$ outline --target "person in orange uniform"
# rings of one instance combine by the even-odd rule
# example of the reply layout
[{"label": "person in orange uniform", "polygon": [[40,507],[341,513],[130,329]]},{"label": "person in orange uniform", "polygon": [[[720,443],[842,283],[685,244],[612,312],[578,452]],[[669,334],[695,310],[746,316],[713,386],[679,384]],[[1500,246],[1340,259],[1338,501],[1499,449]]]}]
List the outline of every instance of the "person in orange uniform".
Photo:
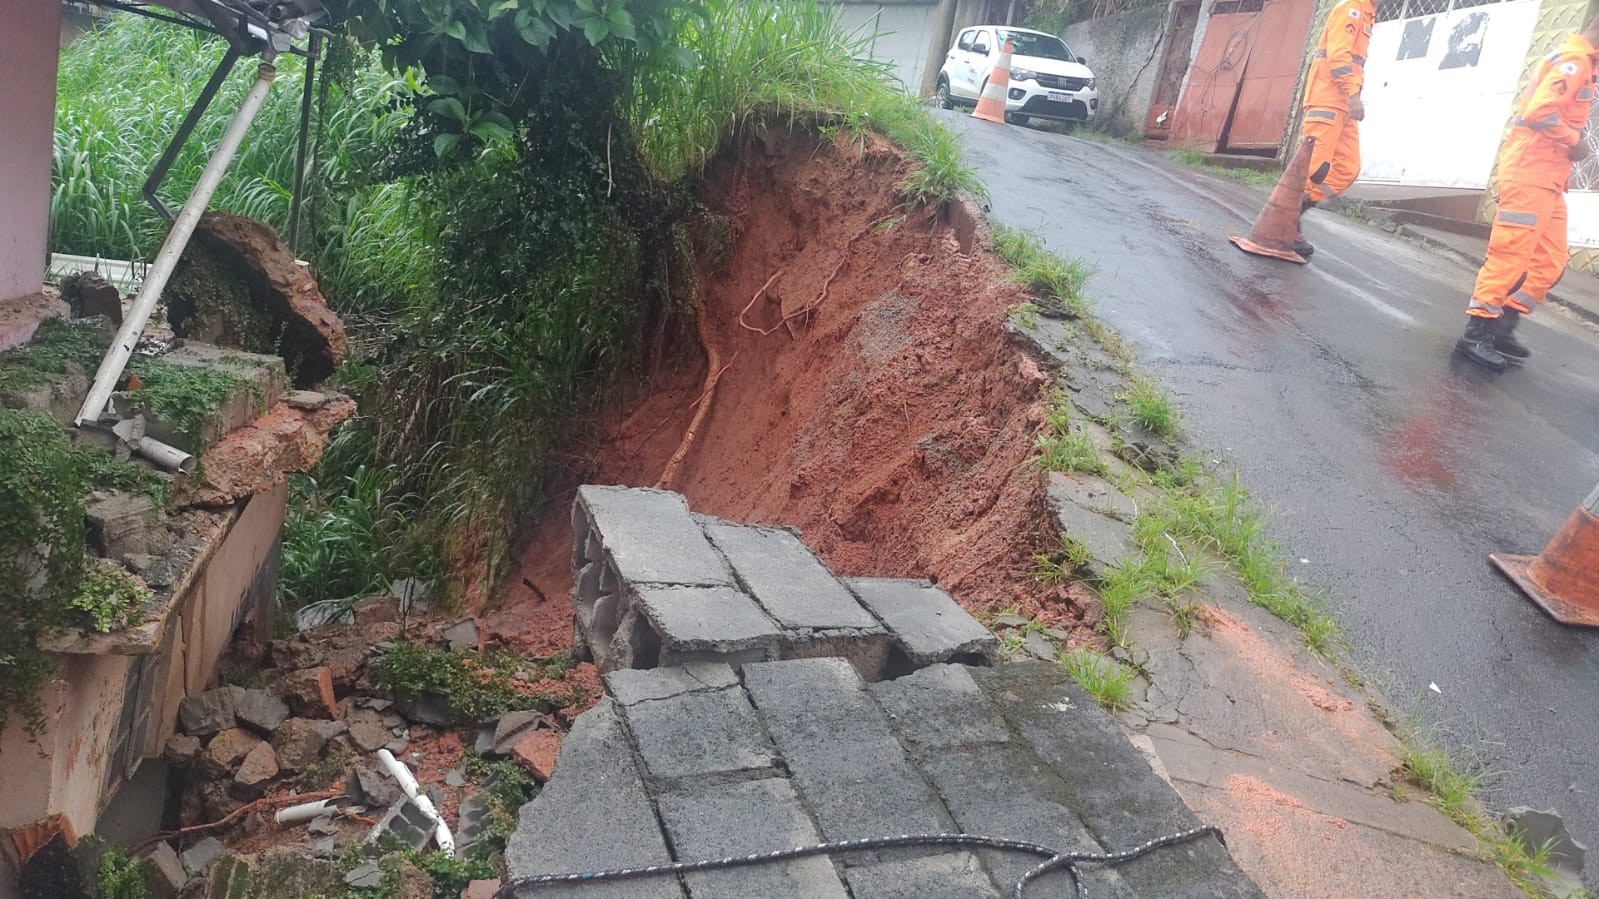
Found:
[{"label": "person in orange uniform", "polygon": [[1596,67],[1599,63],[1599,17],[1595,17],[1534,69],[1498,159],[1498,203],[1486,257],[1478,275],[1468,309],[1468,326],[1455,347],[1466,359],[1495,371],[1502,371],[1510,359],[1525,360],[1532,354],[1513,336],[1521,315],[1531,313],[1562,275],[1568,256],[1565,192],[1573,164],[1590,154],[1585,131],[1596,90]]},{"label": "person in orange uniform", "polygon": [[[1374,19],[1374,0],[1340,0],[1330,12],[1311,62],[1303,103],[1302,136],[1316,139],[1300,213],[1346,190],[1357,177],[1361,166],[1358,124],[1366,115],[1361,97],[1366,56]],[[1303,256],[1310,256],[1315,249],[1299,234],[1293,248]]]}]

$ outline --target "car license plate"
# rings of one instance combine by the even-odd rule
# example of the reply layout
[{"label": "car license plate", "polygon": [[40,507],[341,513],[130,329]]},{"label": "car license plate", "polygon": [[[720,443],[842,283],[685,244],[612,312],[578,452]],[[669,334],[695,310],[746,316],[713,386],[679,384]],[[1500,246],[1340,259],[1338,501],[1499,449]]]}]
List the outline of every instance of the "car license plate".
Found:
[{"label": "car license plate", "polygon": [[1063,91],[1057,91],[1051,90],[1047,92],[1047,97],[1050,101],[1063,103],[1073,101],[1071,95]]}]

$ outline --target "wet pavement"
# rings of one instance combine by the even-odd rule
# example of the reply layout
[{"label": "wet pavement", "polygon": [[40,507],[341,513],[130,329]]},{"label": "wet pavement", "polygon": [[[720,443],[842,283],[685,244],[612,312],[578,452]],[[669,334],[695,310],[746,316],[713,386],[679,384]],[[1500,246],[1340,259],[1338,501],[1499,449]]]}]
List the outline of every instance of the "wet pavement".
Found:
[{"label": "wet pavement", "polygon": [[[1088,291],[1103,318],[1137,347],[1141,365],[1178,401],[1190,439],[1240,476],[1271,514],[1274,534],[1297,575],[1329,596],[1334,614],[1351,638],[1361,671],[1386,695],[1391,709],[1492,774],[1491,803],[1557,808],[1580,841],[1599,847],[1599,633],[1567,629],[1553,622],[1489,567],[1489,551],[1537,551],[1599,481],[1599,331],[1552,308],[1525,322],[1520,335],[1536,354],[1528,366],[1495,376],[1452,357],[1474,272],[1458,262],[1359,223],[1319,211],[1307,216],[1305,230],[1318,252],[1304,267],[1244,255],[1227,242],[1227,234],[1245,233],[1266,192],[1172,162],[1156,151],[1018,127],[995,126],[949,114],[991,195],[993,219],[1035,233],[1057,254],[1083,257],[1096,267]],[[1599,866],[1590,860],[1588,880],[1599,881]]]}]

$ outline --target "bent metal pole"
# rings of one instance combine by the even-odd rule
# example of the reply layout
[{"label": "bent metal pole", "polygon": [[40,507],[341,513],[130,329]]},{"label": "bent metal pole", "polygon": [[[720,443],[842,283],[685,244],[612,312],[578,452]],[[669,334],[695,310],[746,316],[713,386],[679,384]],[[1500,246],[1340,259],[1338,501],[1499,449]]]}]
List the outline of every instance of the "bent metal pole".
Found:
[{"label": "bent metal pole", "polygon": [[176,218],[109,350],[99,367],[88,395],[75,420],[78,426],[98,422],[151,314],[212,196],[242,141],[244,135],[259,111],[276,73],[272,64],[262,62],[257,78],[225,130],[216,150],[207,162],[198,181]]}]

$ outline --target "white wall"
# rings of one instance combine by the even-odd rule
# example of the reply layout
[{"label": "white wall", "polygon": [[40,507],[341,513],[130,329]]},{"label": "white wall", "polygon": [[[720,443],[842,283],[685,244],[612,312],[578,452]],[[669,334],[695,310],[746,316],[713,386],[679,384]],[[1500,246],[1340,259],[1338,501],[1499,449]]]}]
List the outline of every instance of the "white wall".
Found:
[{"label": "white wall", "polygon": [[0,85],[4,85],[5,99],[0,101],[6,125],[0,132],[0,303],[38,292],[44,273],[50,193],[58,44],[60,40],[61,7],[58,0],[0,0]]},{"label": "white wall", "polygon": [[937,0],[910,3],[842,2],[837,4],[840,20],[865,41],[870,58],[891,63],[896,77],[913,93],[919,90],[933,29],[936,23]]},{"label": "white wall", "polygon": [[1367,116],[1362,125],[1362,181],[1424,187],[1485,189],[1525,70],[1530,41],[1538,16],[1539,0],[1513,0],[1422,17],[1377,23],[1370,42],[1364,92]]}]

